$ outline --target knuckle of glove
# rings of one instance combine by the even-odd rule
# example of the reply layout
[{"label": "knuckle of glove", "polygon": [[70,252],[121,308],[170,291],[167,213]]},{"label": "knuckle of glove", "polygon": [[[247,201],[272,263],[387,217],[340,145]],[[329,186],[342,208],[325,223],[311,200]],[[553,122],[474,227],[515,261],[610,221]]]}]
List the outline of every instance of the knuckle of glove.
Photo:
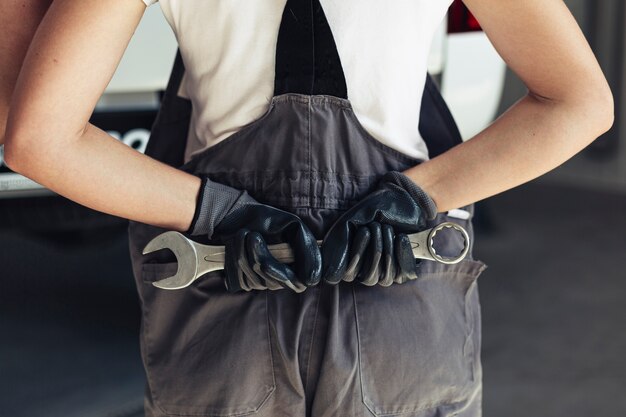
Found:
[{"label": "knuckle of glove", "polygon": [[[276,289],[278,285],[300,292],[309,286],[317,285],[321,281],[322,259],[320,249],[315,238],[312,233],[299,217],[292,213],[267,205],[259,203],[252,203],[239,208],[222,221],[215,230],[224,235],[234,235],[240,239],[239,230],[245,230],[249,231],[245,244],[246,251],[239,250],[237,254],[240,258],[237,263],[242,269],[248,280],[252,282],[248,286],[256,289],[260,286],[264,289]],[[279,260],[271,253],[267,241],[279,243],[286,242],[290,244],[293,252],[294,262],[291,267]],[[237,282],[232,275],[228,281],[233,285]]]}]

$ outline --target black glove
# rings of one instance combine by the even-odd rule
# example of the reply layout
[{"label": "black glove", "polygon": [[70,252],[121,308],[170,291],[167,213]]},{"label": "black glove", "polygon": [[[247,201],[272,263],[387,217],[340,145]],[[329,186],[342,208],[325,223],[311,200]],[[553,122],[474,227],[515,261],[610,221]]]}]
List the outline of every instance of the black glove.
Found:
[{"label": "black glove", "polygon": [[[317,285],[321,278],[321,254],[316,240],[312,233],[299,217],[292,213],[260,203],[253,198],[244,190],[239,190],[203,177],[194,217],[187,234],[192,235],[206,235],[210,239],[218,239],[225,244],[225,284],[228,292],[236,292],[241,290],[290,288],[298,293],[304,291],[307,287]],[[294,254],[294,270],[289,266],[280,262],[270,253],[265,240],[271,240],[275,243],[285,242],[290,244]]]},{"label": "black glove", "polygon": [[381,178],[375,190],[349,209],[334,223],[326,234],[322,243],[323,279],[330,284],[338,284],[341,280],[349,281],[357,280],[366,285],[374,285],[378,283],[386,287],[394,282],[401,283],[417,278],[417,262],[413,254],[407,234],[418,232],[426,228],[426,220],[433,220],[437,214],[437,207],[433,200],[407,176],[397,171],[390,171]]}]

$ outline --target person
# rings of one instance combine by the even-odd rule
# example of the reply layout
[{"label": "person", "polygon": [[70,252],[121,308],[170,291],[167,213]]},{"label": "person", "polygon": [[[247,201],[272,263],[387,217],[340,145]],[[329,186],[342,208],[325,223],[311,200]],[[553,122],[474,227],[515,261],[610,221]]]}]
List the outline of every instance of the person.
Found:
[{"label": "person", "polygon": [[[287,0],[272,2],[160,1],[160,5],[178,40],[185,71],[173,76],[176,91],[166,96],[152,135],[161,143],[185,141],[182,166],[169,165],[124,146],[87,121],[150,0],[54,1],[34,36],[12,94],[5,135],[5,158],[10,168],[85,206],[129,219],[130,252],[142,308],[141,349],[147,377],[145,415],[266,416],[477,416],[481,414],[480,314],[476,280],[486,265],[471,257],[453,266],[412,259],[406,236],[448,218],[448,211],[471,204],[540,176],[580,151],[613,124],[613,97],[590,47],[561,0],[465,0],[502,57],[527,85],[529,93],[477,136],[433,158],[417,129],[429,42],[451,1],[380,3]],[[179,230],[199,241],[226,245],[224,272],[212,272],[184,291],[168,291],[152,287],[152,281],[172,274],[177,267],[169,253],[140,254],[145,243],[165,230]],[[290,242],[296,260],[291,264],[278,262],[268,250],[269,243]]]},{"label": "person", "polygon": [[35,31],[48,8],[52,0],[27,1],[7,0],[0,3],[0,31],[3,36],[0,52],[0,145],[4,145],[5,131],[10,101],[21,66]]}]

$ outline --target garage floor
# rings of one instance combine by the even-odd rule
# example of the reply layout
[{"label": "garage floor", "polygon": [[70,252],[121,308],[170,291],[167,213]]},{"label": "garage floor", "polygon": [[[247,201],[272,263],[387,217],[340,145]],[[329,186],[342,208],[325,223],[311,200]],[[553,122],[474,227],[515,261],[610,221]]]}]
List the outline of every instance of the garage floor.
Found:
[{"label": "garage floor", "polygon": [[[626,331],[626,308],[623,298],[626,288],[626,271],[622,270],[626,253],[626,196],[592,193],[533,183],[493,198],[477,209],[485,218],[477,236],[476,257],[490,265],[479,279],[483,315],[484,417],[587,417],[591,415],[626,415]],[[86,240],[81,236],[39,237],[0,232],[0,263],[3,288],[0,295],[0,409],[3,415],[15,417],[138,417],[142,415],[143,372],[138,349],[139,313],[127,255],[124,225],[118,229]]]},{"label": "garage floor", "polygon": [[143,374],[138,345],[139,310],[128,259],[128,249],[124,234],[125,229],[121,227],[106,234],[87,239],[83,236],[58,236],[52,241],[48,238],[1,233],[0,238],[3,289],[0,296],[0,415],[16,417],[137,417],[142,415]]},{"label": "garage floor", "polygon": [[626,416],[626,331],[626,304],[624,300],[626,279],[626,197],[536,184],[531,184],[490,199],[488,208],[493,215],[494,230],[477,237],[476,255],[490,266],[479,279],[483,312],[484,416],[489,417],[545,417]]}]

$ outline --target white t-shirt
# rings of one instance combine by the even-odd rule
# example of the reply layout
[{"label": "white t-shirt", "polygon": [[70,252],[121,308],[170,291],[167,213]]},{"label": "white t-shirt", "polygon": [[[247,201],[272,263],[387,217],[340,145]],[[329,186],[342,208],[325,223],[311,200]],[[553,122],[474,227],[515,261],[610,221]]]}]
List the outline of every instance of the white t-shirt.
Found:
[{"label": "white t-shirt", "polygon": [[[193,105],[192,118],[185,155],[185,161],[229,136],[265,113],[274,94],[278,35],[287,0],[160,0],[162,10],[177,39],[187,70],[178,94],[190,99]],[[369,134],[383,143],[415,158],[428,159],[427,148],[418,130],[421,102],[427,69],[427,60],[432,39],[453,0],[319,0],[331,31],[344,75],[347,96],[358,119]],[[159,0],[143,0],[148,6]]]}]

